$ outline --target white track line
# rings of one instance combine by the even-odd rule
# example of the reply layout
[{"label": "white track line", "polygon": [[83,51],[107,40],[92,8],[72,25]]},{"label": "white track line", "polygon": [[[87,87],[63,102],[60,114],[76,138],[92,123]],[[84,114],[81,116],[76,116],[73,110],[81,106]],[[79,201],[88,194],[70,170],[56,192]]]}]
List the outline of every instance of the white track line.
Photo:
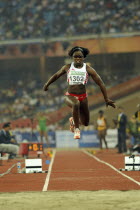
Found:
[{"label": "white track line", "polygon": [[100,162],[108,166],[123,176],[135,183],[140,186],[140,182],[139,182],[132,178],[123,173],[116,168],[110,164],[102,160],[101,160],[95,156],[91,154],[84,150],[82,150],[83,152],[93,158],[99,162]]},{"label": "white track line", "polygon": [[51,159],[50,166],[49,164],[48,172],[46,178],[45,183],[43,187],[42,191],[47,191],[49,183],[51,172],[52,171],[52,167],[54,160],[56,152],[56,150],[53,150],[53,155]]}]

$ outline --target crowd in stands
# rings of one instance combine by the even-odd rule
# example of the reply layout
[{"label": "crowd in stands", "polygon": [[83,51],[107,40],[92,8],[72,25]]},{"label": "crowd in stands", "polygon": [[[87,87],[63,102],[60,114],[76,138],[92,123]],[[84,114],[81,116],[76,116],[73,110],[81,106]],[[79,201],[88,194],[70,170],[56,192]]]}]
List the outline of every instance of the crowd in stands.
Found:
[{"label": "crowd in stands", "polygon": [[70,36],[107,33],[121,33],[127,32],[140,31],[140,5],[138,0],[129,0],[125,1],[115,0],[73,0],[40,0],[42,1],[34,0],[7,0],[3,1],[0,1],[0,40],[23,39],[32,38],[53,37]]},{"label": "crowd in stands", "polygon": [[49,90],[47,93],[43,91],[43,83],[42,83],[38,80],[36,80],[30,81],[30,83],[25,80],[23,81],[19,80],[15,83],[17,84],[9,87],[11,88],[2,88],[1,86],[0,93],[0,113],[1,117],[0,119],[0,123],[9,121],[10,120],[15,120],[19,118],[24,118],[22,119],[30,118],[34,118],[37,113],[41,111],[46,112],[50,112],[59,109],[60,106],[62,106],[63,100],[63,98],[64,84],[62,83],[59,84],[59,89],[57,85],[53,85],[52,84],[50,93]]}]

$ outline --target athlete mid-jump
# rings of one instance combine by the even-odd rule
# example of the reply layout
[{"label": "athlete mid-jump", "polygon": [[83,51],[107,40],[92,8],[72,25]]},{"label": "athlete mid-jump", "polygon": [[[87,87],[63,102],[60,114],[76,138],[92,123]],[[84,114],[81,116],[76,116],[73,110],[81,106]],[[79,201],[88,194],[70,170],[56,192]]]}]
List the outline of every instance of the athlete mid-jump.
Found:
[{"label": "athlete mid-jump", "polygon": [[75,133],[74,134],[74,139],[80,139],[80,132],[79,125],[81,124],[85,126],[88,126],[89,122],[89,112],[87,95],[86,90],[86,84],[90,75],[92,79],[93,79],[100,88],[104,98],[106,105],[113,106],[111,107],[115,108],[115,102],[111,100],[108,98],[106,88],[102,80],[95,70],[84,62],[85,57],[89,54],[89,49],[77,46],[71,49],[68,54],[72,59],[73,57],[73,62],[70,64],[65,65],[57,72],[45,83],[44,87],[44,91],[47,91],[50,84],[54,82],[60,77],[65,74],[67,74],[67,78],[68,86],[67,92],[65,94],[65,101],[68,106],[72,108],[72,117],[69,119],[70,123],[70,130]]}]

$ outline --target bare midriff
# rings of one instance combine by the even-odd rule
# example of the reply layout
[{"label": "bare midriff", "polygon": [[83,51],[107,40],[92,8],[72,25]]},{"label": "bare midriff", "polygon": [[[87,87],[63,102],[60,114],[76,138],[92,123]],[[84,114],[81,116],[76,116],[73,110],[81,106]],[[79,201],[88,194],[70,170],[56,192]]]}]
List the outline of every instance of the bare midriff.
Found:
[{"label": "bare midriff", "polygon": [[78,85],[68,85],[68,91],[67,89],[68,93],[75,94],[82,94],[86,93],[86,89],[85,85],[82,84]]}]

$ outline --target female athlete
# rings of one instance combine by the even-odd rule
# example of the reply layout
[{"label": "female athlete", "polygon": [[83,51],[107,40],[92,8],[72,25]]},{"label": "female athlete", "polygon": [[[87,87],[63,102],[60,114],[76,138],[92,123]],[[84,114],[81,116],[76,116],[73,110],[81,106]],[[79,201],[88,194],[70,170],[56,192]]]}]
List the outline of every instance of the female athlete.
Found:
[{"label": "female athlete", "polygon": [[86,90],[86,84],[90,75],[94,82],[95,81],[98,86],[99,86],[104,98],[106,105],[107,106],[111,106],[115,109],[115,102],[111,100],[108,98],[106,88],[103,81],[102,80],[95,70],[90,66],[85,63],[84,64],[84,60],[89,53],[89,50],[86,48],[75,46],[70,50],[68,54],[73,60],[74,61],[70,64],[65,65],[48,80],[43,87],[44,91],[48,91],[48,89],[51,83],[55,82],[58,78],[65,74],[67,74],[67,78],[68,86],[67,92],[65,94],[65,101],[68,106],[72,108],[72,117],[69,119],[70,123],[70,130],[75,133],[74,134],[74,139],[80,139],[80,128],[79,130],[80,124],[81,124],[85,126],[88,126],[89,122],[89,115],[88,100]]}]

